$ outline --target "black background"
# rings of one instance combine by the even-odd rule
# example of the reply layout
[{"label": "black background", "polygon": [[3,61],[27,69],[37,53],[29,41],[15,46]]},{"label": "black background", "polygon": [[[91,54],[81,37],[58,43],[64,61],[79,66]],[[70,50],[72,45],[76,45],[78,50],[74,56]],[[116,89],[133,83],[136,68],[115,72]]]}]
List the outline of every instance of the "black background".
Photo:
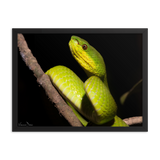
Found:
[{"label": "black background", "polygon": [[[136,99],[132,99],[127,105],[122,106],[119,101],[120,96],[132,88],[142,77],[142,34],[79,34],[75,32],[71,34],[31,34],[23,34],[29,47],[43,70],[45,72],[52,67],[58,65],[62,65],[66,66],[71,69],[84,81],[88,78],[87,77],[82,69],[75,60],[72,56],[69,49],[68,43],[72,35],[78,36],[86,40],[95,48],[100,52],[106,64],[108,82],[110,90],[118,106],[118,115],[122,118],[126,118],[134,116],[142,116],[142,110],[141,93],[139,96],[138,103]],[[24,124],[27,122],[35,126],[69,126],[68,122],[59,113],[52,103],[48,99],[42,87],[40,87],[35,78],[31,70],[26,66],[21,57],[18,50],[18,124]]]}]

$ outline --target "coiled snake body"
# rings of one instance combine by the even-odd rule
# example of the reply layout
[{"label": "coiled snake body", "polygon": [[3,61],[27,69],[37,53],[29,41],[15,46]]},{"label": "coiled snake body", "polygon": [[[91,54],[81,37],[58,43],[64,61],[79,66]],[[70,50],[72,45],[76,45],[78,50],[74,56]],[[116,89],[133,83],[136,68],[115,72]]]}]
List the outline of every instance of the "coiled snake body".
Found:
[{"label": "coiled snake body", "polygon": [[116,115],[117,109],[117,105],[110,92],[107,81],[107,77],[105,64],[103,59],[99,52],[86,41],[81,38],[76,36],[72,36],[70,42],[69,40],[69,45],[72,55],[81,66],[84,70],[89,78],[83,83],[79,77],[70,69],[64,66],[56,66],[48,70],[46,73],[51,79],[54,85],[59,91],[62,95],[69,103],[74,111],[75,109],[79,112],[86,118],[95,124],[100,125],[118,126],[122,127],[129,126]]}]

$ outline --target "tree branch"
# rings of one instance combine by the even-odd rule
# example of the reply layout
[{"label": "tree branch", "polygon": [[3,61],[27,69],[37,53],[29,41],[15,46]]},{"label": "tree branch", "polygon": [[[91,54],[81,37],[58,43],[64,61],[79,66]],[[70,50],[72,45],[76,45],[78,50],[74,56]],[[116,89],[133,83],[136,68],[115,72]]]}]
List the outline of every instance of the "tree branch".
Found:
[{"label": "tree branch", "polygon": [[57,91],[53,86],[48,76],[49,75],[44,74],[44,73],[42,69],[38,63],[36,59],[32,54],[31,50],[29,49],[27,44],[25,40],[23,35],[22,34],[18,34],[18,38],[17,36],[18,42],[18,46],[20,51],[20,55],[21,55],[24,61],[29,68],[29,69],[33,71],[34,74],[37,79],[37,81],[44,89],[47,95],[50,99],[55,105],[55,106],[58,110],[65,118],[70,124],[72,126],[82,127],[82,125],[71,109],[62,98]]},{"label": "tree branch", "polygon": [[123,119],[124,122],[129,125],[140,124],[144,121],[143,120],[142,116],[139,116],[135,117],[127,118]]}]

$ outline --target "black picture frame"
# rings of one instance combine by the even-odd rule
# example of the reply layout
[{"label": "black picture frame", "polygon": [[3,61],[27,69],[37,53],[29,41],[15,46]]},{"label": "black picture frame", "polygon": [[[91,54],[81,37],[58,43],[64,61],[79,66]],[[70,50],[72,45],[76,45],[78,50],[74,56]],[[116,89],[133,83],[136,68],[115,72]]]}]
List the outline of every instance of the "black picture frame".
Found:
[{"label": "black picture frame", "polygon": [[[116,132],[137,132],[146,133],[150,132],[150,87],[149,89],[150,81],[150,28],[147,26],[107,26],[78,26],[56,26],[52,27],[40,26],[29,26],[25,27],[19,26],[11,26],[10,29],[10,36],[11,44],[10,42],[11,47],[10,52],[10,128],[12,132],[105,132],[109,133]],[[63,35],[70,34],[79,35],[83,34],[94,35],[99,34],[103,35],[108,34],[120,34],[118,35],[124,34],[128,35],[129,34],[138,34],[142,36],[141,46],[142,48],[142,77],[143,81],[142,86],[142,110],[143,122],[142,126],[124,127],[113,127],[99,126],[81,127],[59,126],[36,126],[29,122],[22,122],[18,121],[18,92],[18,58],[17,35],[18,33],[21,33],[25,35],[42,34],[53,34],[57,35],[59,34]],[[88,39],[86,39],[89,43]]]}]

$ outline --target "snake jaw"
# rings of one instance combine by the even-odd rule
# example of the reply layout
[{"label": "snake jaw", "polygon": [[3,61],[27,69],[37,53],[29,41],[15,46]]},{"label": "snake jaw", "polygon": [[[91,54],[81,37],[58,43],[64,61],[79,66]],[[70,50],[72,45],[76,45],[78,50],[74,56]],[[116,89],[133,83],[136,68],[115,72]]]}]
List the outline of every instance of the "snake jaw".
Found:
[{"label": "snake jaw", "polygon": [[[72,54],[72,55],[75,59],[81,66],[89,77],[94,75],[99,77],[103,81],[106,74],[105,64],[103,59],[99,52],[86,41],[76,36],[72,36],[70,41],[69,42],[69,47]],[[84,50],[83,45],[87,45],[87,49],[85,49]]]},{"label": "snake jaw", "polygon": [[90,73],[94,71],[96,71],[96,65],[95,63],[89,56],[82,48],[82,46],[78,40],[74,38],[71,38],[70,42],[69,40],[69,47],[71,52],[73,56],[76,60],[82,67],[86,72],[87,70],[86,74],[87,73],[91,72]]}]

